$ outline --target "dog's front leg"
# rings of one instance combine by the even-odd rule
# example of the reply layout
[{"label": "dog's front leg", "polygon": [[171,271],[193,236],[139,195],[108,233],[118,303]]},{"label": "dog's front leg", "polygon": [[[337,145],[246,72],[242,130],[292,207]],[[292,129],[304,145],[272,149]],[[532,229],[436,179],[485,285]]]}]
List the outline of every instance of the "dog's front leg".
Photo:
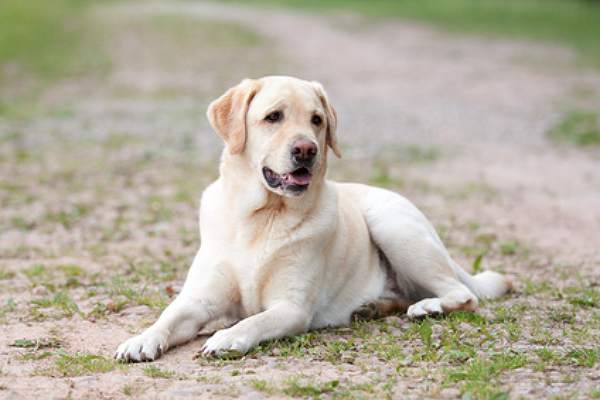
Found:
[{"label": "dog's front leg", "polygon": [[309,327],[311,320],[311,315],[304,307],[296,305],[289,301],[279,301],[260,313],[249,317],[229,328],[218,331],[205,343],[201,351],[205,355],[219,355],[231,351],[245,353],[253,347],[263,341],[291,335],[306,331]]},{"label": "dog's front leg", "polygon": [[163,312],[157,321],[141,334],[131,338],[120,345],[115,354],[115,359],[128,362],[151,361],[157,358],[169,348],[188,341],[194,338],[202,326],[217,317],[224,315],[233,304],[237,296],[235,283],[227,264],[215,264],[211,265],[209,257],[200,250],[195,258],[181,293],[176,298]]}]

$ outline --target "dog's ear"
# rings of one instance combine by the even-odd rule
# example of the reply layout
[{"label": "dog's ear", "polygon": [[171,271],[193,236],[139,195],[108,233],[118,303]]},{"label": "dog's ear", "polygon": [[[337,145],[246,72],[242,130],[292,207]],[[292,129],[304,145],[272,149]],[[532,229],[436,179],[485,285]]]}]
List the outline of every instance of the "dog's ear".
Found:
[{"label": "dog's ear", "polygon": [[336,112],[334,108],[331,104],[325,91],[323,87],[319,82],[313,81],[312,83],[321,101],[326,113],[327,125],[327,143],[331,148],[336,156],[341,159],[341,152],[338,144],[336,131],[337,129],[337,116]]},{"label": "dog's ear", "polygon": [[247,132],[246,121],[246,117],[250,103],[260,88],[258,81],[249,79],[245,79],[238,85],[230,89],[224,94],[209,105],[207,112],[207,116],[210,123],[214,129],[224,140],[230,154],[238,154],[243,152],[245,145]]}]

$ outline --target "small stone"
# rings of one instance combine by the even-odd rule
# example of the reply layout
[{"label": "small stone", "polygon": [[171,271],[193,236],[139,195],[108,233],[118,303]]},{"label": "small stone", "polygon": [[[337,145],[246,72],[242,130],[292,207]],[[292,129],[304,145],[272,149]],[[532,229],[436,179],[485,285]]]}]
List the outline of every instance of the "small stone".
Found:
[{"label": "small stone", "polygon": [[42,296],[48,294],[48,292],[46,288],[42,286],[36,286],[33,290],[33,294],[37,295],[38,296]]},{"label": "small stone", "polygon": [[350,352],[346,352],[341,354],[340,360],[342,363],[353,364],[355,360],[355,358]]},{"label": "small stone", "polygon": [[461,322],[459,326],[459,330],[463,332],[466,332],[471,330],[472,326],[469,324],[465,322]]},{"label": "small stone", "polygon": [[106,304],[106,308],[110,313],[114,313],[117,311],[117,307],[113,301],[109,300]]},{"label": "small stone", "polygon": [[403,322],[402,318],[398,317],[400,316],[393,315],[385,318],[385,322],[392,325],[397,326],[401,326]]},{"label": "small stone", "polygon": [[441,396],[439,397],[448,398],[456,398],[460,397],[460,390],[456,388],[446,388],[441,391]]},{"label": "small stone", "polygon": [[174,297],[173,296],[175,293],[175,291],[171,285],[169,285],[165,287],[166,294],[170,297]]}]

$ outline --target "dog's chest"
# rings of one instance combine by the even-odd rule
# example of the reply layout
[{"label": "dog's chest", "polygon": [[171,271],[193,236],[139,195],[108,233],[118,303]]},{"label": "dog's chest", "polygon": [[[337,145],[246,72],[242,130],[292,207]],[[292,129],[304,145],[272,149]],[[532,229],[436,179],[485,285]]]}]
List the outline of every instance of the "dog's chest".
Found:
[{"label": "dog's chest", "polygon": [[331,223],[336,214],[322,214],[323,207],[316,207],[310,212],[301,213],[288,209],[265,209],[257,212],[245,207],[228,207],[227,202],[218,202],[211,192],[203,200],[201,215],[201,232],[204,244],[209,245],[213,254],[232,270],[239,296],[240,316],[249,316],[263,311],[265,307],[277,294],[296,290],[288,285],[296,285],[306,279],[306,274],[298,276],[295,272],[315,267],[314,254],[321,255],[323,244],[335,224]]},{"label": "dog's chest", "polygon": [[233,240],[229,242],[227,254],[233,257],[231,264],[234,268],[240,295],[241,314],[248,316],[263,311],[270,298],[269,294],[284,288],[278,282],[282,280],[282,276],[290,274],[290,270],[302,264],[302,260],[309,246],[301,228],[291,229],[288,221],[271,221],[265,224],[262,220],[258,227],[253,224],[239,224]]},{"label": "dog's chest", "polygon": [[265,307],[265,292],[273,280],[276,280],[284,265],[289,256],[282,250],[283,246],[274,246],[274,243],[261,243],[260,251],[252,251],[247,247],[238,243],[232,244],[229,248],[229,253],[232,260],[228,264],[233,267],[237,285],[239,291],[240,307],[239,313],[244,317],[247,317],[263,311]]}]

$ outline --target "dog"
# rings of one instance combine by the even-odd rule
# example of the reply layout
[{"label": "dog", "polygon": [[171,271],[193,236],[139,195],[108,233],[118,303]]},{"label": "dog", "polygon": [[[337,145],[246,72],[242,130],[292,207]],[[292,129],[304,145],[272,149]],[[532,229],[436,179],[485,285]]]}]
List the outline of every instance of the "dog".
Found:
[{"label": "dog", "polygon": [[230,327],[216,331],[202,346],[201,355],[217,356],[233,352],[243,354],[261,342],[324,327],[348,324],[355,313],[365,309],[375,310],[380,315],[403,310],[412,318],[449,313],[457,310],[474,311],[478,306],[478,299],[498,298],[511,289],[510,280],[495,272],[487,271],[471,276],[454,262],[431,224],[409,200],[392,191],[356,183],[336,183],[325,178],[329,150],[341,158],[336,129],[338,116],[321,84],[290,77],[271,76],[254,80],[246,79],[209,105],[207,115],[211,125],[225,142],[220,165],[220,177],[203,191],[199,215],[201,243],[180,293],[151,327],[121,344],[115,354],[116,359],[127,362],[152,361],[170,348],[189,341],[212,322],[224,318],[237,322]]}]

